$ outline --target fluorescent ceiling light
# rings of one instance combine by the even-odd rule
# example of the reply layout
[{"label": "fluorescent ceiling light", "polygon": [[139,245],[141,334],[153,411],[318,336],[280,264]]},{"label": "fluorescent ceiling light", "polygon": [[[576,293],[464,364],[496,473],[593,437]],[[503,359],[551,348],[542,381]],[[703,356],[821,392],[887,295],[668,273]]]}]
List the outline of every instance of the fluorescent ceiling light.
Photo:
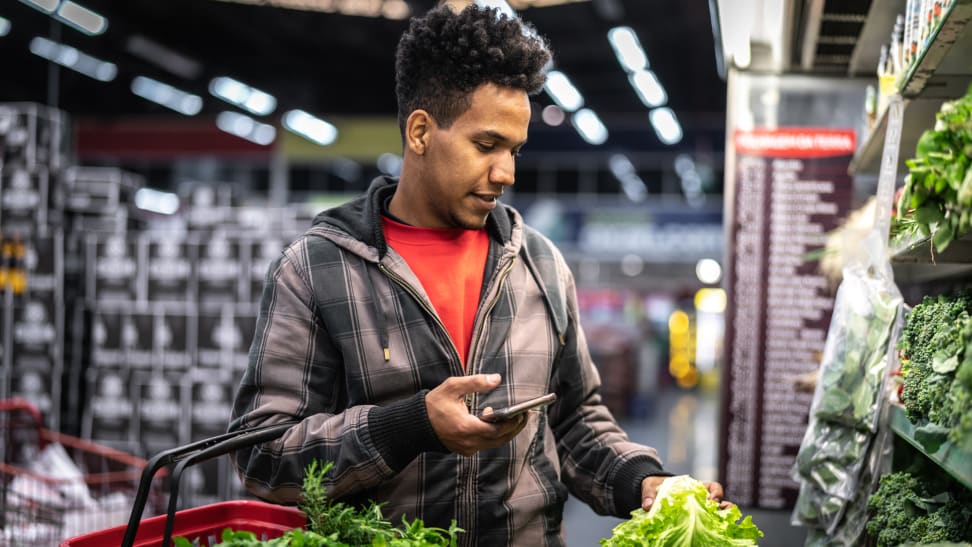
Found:
[{"label": "fluorescent ceiling light", "polygon": [[210,81],[209,90],[212,95],[256,115],[264,116],[273,112],[276,107],[277,102],[274,96],[229,77],[216,77]]},{"label": "fluorescent ceiling light", "polygon": [[202,99],[198,96],[150,78],[142,76],[138,76],[132,80],[131,89],[134,94],[188,116],[196,115],[202,110]]},{"label": "fluorescent ceiling light", "polygon": [[276,137],[276,130],[272,125],[261,123],[246,115],[228,111],[224,111],[217,116],[216,124],[219,129],[254,143],[265,146],[273,143]]},{"label": "fluorescent ceiling light", "polygon": [[678,143],[682,138],[683,134],[682,129],[673,111],[667,107],[653,109],[649,114],[649,119],[657,135],[662,142],[669,145]]},{"label": "fluorescent ceiling light", "polygon": [[60,0],[21,0],[21,2],[49,14],[53,13],[57,8]]},{"label": "fluorescent ceiling light", "polygon": [[629,79],[639,98],[644,104],[650,108],[663,105],[667,100],[667,95],[660,83],[656,75],[650,70],[639,70],[629,74]]},{"label": "fluorescent ceiling light", "polygon": [[302,110],[290,110],[283,117],[283,124],[288,130],[322,146],[326,146],[332,144],[336,139],[338,135],[338,131],[335,126]]},{"label": "fluorescent ceiling light", "polygon": [[64,45],[39,36],[32,39],[29,45],[30,51],[36,55],[97,80],[104,82],[112,81],[117,76],[117,67],[113,63],[107,62],[84,53],[73,47]]},{"label": "fluorescent ceiling light", "polygon": [[202,71],[202,67],[199,62],[166,47],[144,36],[136,34],[128,38],[125,45],[126,51],[147,61],[151,62],[175,75],[191,80],[199,76]]},{"label": "fluorescent ceiling light", "polygon": [[588,108],[583,108],[574,113],[571,118],[571,122],[582,138],[587,142],[594,145],[599,145],[605,143],[608,137],[608,133],[607,129],[595,112]]},{"label": "fluorescent ceiling light", "polygon": [[7,18],[0,17],[0,36],[6,36],[10,31],[11,27],[11,23]]},{"label": "fluorescent ceiling light", "polygon": [[405,19],[411,14],[411,10],[406,0],[284,0],[273,0],[269,2],[265,0],[221,0],[227,2],[234,2],[246,4],[265,5],[269,4],[276,8],[280,8],[331,13],[340,13],[345,15],[377,17],[381,16],[391,19],[400,20]]},{"label": "fluorescent ceiling light", "polygon": [[624,25],[623,27],[615,27],[608,32],[608,39],[615,53],[619,63],[629,72],[642,70],[648,67],[648,59],[633,29]]},{"label": "fluorescent ceiling light", "polygon": [[565,74],[559,71],[554,70],[547,73],[547,79],[544,85],[547,92],[556,103],[564,110],[569,112],[573,112],[584,106],[584,100],[577,88],[573,85]]},{"label": "fluorescent ceiling light", "polygon": [[60,5],[55,15],[57,19],[82,32],[91,35],[98,35],[104,33],[108,26],[108,22],[105,17],[85,7],[70,0],[63,0]]},{"label": "fluorescent ceiling light", "polygon": [[608,165],[610,170],[617,180],[621,183],[623,192],[631,201],[636,202],[644,201],[647,197],[647,187],[644,182],[637,173],[634,166],[626,155],[622,154],[614,154],[609,159]]},{"label": "fluorescent ceiling light", "polygon": [[151,212],[168,215],[174,214],[178,209],[180,204],[178,196],[175,194],[161,191],[149,188],[140,188],[134,196],[135,204],[138,208]]}]

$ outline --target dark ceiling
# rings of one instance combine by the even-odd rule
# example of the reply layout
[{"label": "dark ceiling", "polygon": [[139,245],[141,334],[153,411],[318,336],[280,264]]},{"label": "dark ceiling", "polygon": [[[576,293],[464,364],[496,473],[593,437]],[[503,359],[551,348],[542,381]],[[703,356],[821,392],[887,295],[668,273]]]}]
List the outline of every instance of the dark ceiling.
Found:
[{"label": "dark ceiling", "polygon": [[[109,18],[108,32],[92,37],[53,22],[50,17],[16,0],[3,0],[0,15],[11,21],[11,32],[0,40],[4,71],[0,86],[0,101],[53,102],[74,116],[116,117],[138,115],[168,115],[173,113],[130,93],[129,84],[136,75],[147,75],[200,95],[204,99],[203,116],[228,109],[228,105],[207,94],[208,81],[216,75],[231,76],[275,95],[280,104],[268,121],[286,109],[301,108],[320,116],[395,115],[393,63],[395,45],[408,22],[211,0],[80,0],[81,4]],[[613,135],[633,134],[640,143],[654,138],[647,121],[647,109],[638,101],[605,36],[612,26],[629,25],[636,31],[655,71],[669,96],[668,104],[680,118],[687,136],[681,147],[692,147],[698,131],[706,134],[708,145],[720,148],[725,115],[725,84],[718,75],[708,1],[664,2],[660,0],[592,0],[557,6],[525,9],[519,13],[551,41],[557,68],[567,73],[585,97],[586,103],[604,119]],[[118,65],[117,79],[106,84],[61,68],[54,79],[46,61],[28,52],[28,43],[36,35],[46,36]],[[199,62],[200,72],[191,79],[175,75],[126,51],[126,40],[138,34]],[[431,0],[408,0],[412,13],[423,13],[435,3]],[[541,106],[553,102],[543,93],[535,99]],[[655,138],[651,147],[664,148]]]}]

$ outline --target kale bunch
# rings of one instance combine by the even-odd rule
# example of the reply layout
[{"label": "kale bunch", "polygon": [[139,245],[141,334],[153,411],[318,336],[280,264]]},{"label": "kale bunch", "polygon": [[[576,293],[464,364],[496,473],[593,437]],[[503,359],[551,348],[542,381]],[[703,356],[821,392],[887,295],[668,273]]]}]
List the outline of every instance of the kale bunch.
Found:
[{"label": "kale bunch", "polygon": [[868,509],[873,515],[867,524],[868,534],[876,539],[878,547],[945,542],[972,541],[972,494],[951,482],[942,483],[905,471],[901,471],[881,476],[879,489],[868,499]]},{"label": "kale bunch", "polygon": [[949,393],[956,377],[956,371],[962,365],[963,372],[961,385],[972,389],[972,365],[963,365],[967,355],[972,360],[972,352],[966,352],[966,346],[972,342],[972,322],[969,317],[972,312],[972,293],[964,292],[954,297],[940,296],[927,296],[910,312],[898,344],[903,384],[901,399],[904,404],[908,418],[914,423],[919,424],[929,421],[948,428],[953,426],[968,413],[971,393],[967,388],[950,397]]}]

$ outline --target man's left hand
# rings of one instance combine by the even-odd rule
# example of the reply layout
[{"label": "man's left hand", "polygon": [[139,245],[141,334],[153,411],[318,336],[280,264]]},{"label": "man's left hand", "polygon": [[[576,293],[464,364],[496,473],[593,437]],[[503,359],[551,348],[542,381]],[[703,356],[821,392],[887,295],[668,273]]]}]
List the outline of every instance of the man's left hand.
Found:
[{"label": "man's left hand", "polygon": [[[642,483],[642,507],[645,511],[649,510],[654,502],[658,489],[662,482],[669,477],[661,476],[649,476],[644,479]],[[721,484],[713,481],[705,481],[703,482],[708,492],[708,499],[719,502],[719,508],[723,509],[732,505],[731,502],[723,500],[724,492]]]}]

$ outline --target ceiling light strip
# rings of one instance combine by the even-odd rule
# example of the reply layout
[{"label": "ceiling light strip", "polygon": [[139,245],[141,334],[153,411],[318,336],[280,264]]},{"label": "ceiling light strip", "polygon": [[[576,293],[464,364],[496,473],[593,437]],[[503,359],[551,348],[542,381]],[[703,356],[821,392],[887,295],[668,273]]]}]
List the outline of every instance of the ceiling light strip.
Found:
[{"label": "ceiling light strip", "polygon": [[658,137],[663,143],[671,145],[681,141],[683,134],[682,128],[674,112],[668,107],[654,108],[649,114],[650,121]]},{"label": "ceiling light strip", "polygon": [[277,103],[276,97],[230,77],[221,76],[212,79],[209,85],[209,90],[212,95],[258,116],[266,116],[275,110]]},{"label": "ceiling light strip", "polygon": [[112,81],[117,76],[117,68],[115,64],[91,56],[73,47],[58,43],[43,37],[37,36],[32,39],[29,45],[30,51],[36,55],[89,77],[104,82]]},{"label": "ceiling light strip", "polygon": [[603,144],[608,139],[608,131],[606,127],[594,111],[588,108],[583,108],[575,112],[571,117],[571,122],[582,138],[590,144],[597,145]]},{"label": "ceiling light strip", "polygon": [[54,15],[56,19],[88,35],[98,35],[102,34],[107,30],[108,24],[107,18],[79,4],[70,0],[63,0]]},{"label": "ceiling light strip", "polygon": [[198,114],[202,108],[202,98],[159,81],[143,76],[137,76],[132,80],[131,91],[136,95],[175,111],[184,115],[191,116]]},{"label": "ceiling light strip", "polygon": [[544,87],[550,97],[564,110],[568,112],[574,112],[581,108],[584,104],[584,99],[580,92],[563,72],[555,70],[551,70],[548,74]]},{"label": "ceiling light strip", "polygon": [[21,2],[38,10],[51,15],[57,8],[60,0],[21,0]]},{"label": "ceiling light strip", "polygon": [[254,143],[265,146],[273,143],[276,137],[276,130],[274,126],[259,122],[252,118],[243,114],[229,111],[224,111],[217,116],[216,123],[218,128],[224,131]]},{"label": "ceiling light strip", "polygon": [[333,143],[338,137],[338,129],[332,124],[326,121],[316,117],[302,110],[289,110],[283,117],[282,122],[284,127],[290,131],[298,135],[322,146],[327,146]]}]

